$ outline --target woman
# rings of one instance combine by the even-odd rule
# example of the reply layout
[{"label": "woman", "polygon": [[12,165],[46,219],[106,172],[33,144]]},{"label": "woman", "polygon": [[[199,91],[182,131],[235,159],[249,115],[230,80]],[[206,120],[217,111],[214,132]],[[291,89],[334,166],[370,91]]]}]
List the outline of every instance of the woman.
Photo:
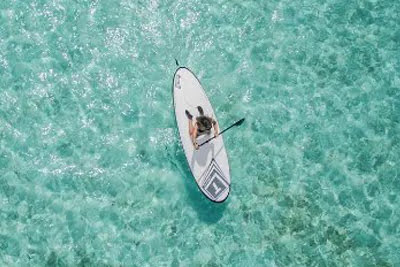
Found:
[{"label": "woman", "polygon": [[218,124],[214,119],[208,116],[205,116],[202,107],[198,106],[197,108],[199,112],[200,116],[196,117],[196,121],[194,124],[193,119],[193,117],[188,110],[184,110],[189,120],[189,134],[191,138],[193,145],[196,150],[200,147],[199,146],[196,140],[198,136],[211,134],[211,129],[214,128],[214,136],[217,137],[219,133],[219,129]]}]

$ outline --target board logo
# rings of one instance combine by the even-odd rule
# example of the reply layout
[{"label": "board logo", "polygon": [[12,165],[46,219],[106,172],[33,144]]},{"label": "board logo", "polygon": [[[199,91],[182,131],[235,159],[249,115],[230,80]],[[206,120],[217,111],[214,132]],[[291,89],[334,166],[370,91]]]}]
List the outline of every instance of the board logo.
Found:
[{"label": "board logo", "polygon": [[228,183],[227,183],[222,171],[215,160],[213,159],[210,164],[206,171],[204,172],[202,176],[204,181],[202,185],[203,189],[208,193],[208,195],[212,197],[212,199],[218,199],[218,198],[223,192],[229,188],[229,187]]},{"label": "board logo", "polygon": [[181,77],[179,74],[177,74],[175,79],[175,83],[174,84],[175,88],[180,89],[181,89],[181,83],[180,85]]}]

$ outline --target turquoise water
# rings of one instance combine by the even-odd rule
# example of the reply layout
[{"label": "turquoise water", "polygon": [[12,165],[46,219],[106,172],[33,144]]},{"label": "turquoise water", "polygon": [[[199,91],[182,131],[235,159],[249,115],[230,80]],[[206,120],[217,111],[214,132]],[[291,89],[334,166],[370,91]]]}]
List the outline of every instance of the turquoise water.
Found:
[{"label": "turquoise water", "polygon": [[[345,1],[341,0],[301,1],[208,1],[57,0],[13,1],[0,2],[0,266],[7,266],[300,266],[400,266],[400,51],[400,1]],[[191,176],[180,144],[172,109],[171,86],[175,65],[174,58],[192,69],[201,79],[223,128],[244,116],[247,121],[241,127],[226,133],[224,138],[231,164],[232,190],[227,202],[219,205],[211,203],[202,196]]]}]

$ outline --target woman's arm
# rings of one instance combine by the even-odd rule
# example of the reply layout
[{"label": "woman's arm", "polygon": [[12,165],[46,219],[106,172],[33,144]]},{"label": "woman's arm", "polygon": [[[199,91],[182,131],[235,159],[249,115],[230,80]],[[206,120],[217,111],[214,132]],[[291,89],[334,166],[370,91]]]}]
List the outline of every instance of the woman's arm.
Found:
[{"label": "woman's arm", "polygon": [[219,134],[219,129],[218,122],[215,120],[213,120],[214,135],[216,138]]}]

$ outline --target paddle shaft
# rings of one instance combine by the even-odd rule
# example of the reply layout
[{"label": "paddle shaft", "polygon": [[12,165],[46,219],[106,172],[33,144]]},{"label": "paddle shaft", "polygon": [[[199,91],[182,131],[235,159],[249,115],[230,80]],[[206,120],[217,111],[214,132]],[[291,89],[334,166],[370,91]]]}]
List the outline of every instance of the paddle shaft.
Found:
[{"label": "paddle shaft", "polygon": [[[235,126],[239,126],[244,120],[244,118],[234,123],[219,133],[219,135],[223,134],[225,132]],[[215,136],[207,140],[198,146],[200,147],[207,143],[216,138]]]}]

